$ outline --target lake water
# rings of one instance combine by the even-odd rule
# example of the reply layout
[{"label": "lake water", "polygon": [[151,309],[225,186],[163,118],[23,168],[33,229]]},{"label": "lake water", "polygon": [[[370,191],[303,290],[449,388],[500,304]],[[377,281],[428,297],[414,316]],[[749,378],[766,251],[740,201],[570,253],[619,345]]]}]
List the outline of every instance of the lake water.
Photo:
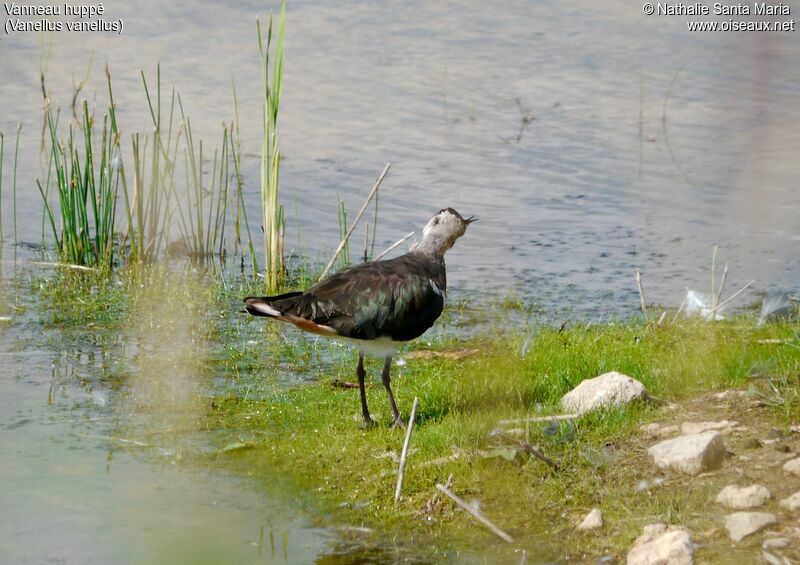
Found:
[{"label": "lake water", "polygon": [[[381,191],[377,248],[388,246],[446,205],[481,218],[448,255],[451,298],[487,304],[510,293],[541,306],[549,317],[632,316],[639,303],[632,270],[641,268],[647,301],[677,307],[687,288],[708,289],[713,244],[720,246],[718,263],[730,262],[729,290],[755,280],[741,304],[772,288],[798,289],[800,134],[800,32],[687,32],[685,16],[645,16],[637,3],[557,1],[368,3],[346,2],[291,1],[288,8],[284,86],[280,118],[283,160],[281,198],[288,208],[288,245],[322,255],[338,242],[336,195],[345,200],[352,218],[385,162],[393,165]],[[89,74],[82,96],[101,109],[106,104],[103,66],[111,68],[122,131],[148,131],[149,116],[138,70],[144,69],[152,81],[160,61],[164,93],[174,84],[199,136],[210,146],[219,139],[220,124],[233,118],[231,81],[236,81],[243,138],[246,199],[252,218],[257,218],[260,88],[255,19],[278,7],[276,2],[104,2],[104,19],[124,21],[124,33],[14,33],[0,38],[0,127],[6,141],[2,212],[6,239],[10,238],[10,150],[17,125],[22,124],[18,178],[18,238],[35,243],[40,240],[41,204],[33,179],[43,174],[39,148],[42,124],[41,69],[52,97],[68,109],[73,85]],[[86,422],[93,400],[46,403],[56,351],[36,352],[36,325],[31,320],[3,329],[2,414],[3,459],[4,495],[17,514],[2,513],[1,541],[18,559],[76,556],[104,561],[127,551],[107,542],[125,531],[168,530],[190,513],[201,530],[223,524],[249,539],[270,501],[261,500],[237,480],[199,472],[176,472],[168,462],[155,466],[125,449],[115,455],[108,471],[109,440],[87,438],[111,433],[103,421]],[[196,504],[158,525],[142,519],[174,498]],[[290,551],[324,552],[325,534],[297,523],[304,536]],[[57,512],[64,507],[94,526],[101,520],[108,539]],[[66,476],[78,500],[59,500],[54,478]],[[78,424],[69,422],[73,403],[86,404]],[[243,488],[249,494],[226,503]]]}]

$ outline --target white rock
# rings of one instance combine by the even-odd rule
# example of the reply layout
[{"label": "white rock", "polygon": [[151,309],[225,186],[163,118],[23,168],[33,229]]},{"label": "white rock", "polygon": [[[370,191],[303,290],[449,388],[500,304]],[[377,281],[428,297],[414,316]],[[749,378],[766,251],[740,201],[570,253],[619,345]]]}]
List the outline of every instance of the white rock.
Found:
[{"label": "white rock", "polygon": [[581,523],[577,526],[577,530],[584,531],[596,529],[602,527],[603,521],[602,512],[598,509],[595,508],[590,511]]},{"label": "white rock", "polygon": [[712,470],[720,466],[726,453],[724,442],[721,435],[715,431],[709,431],[698,434],[686,435],[663,441],[651,447],[648,452],[653,458],[655,463],[659,468],[675,470],[686,474],[695,475],[708,470]]},{"label": "white rock", "polygon": [[773,514],[756,512],[736,512],[725,517],[725,526],[729,533],[731,540],[738,542],[750,535],[757,532],[767,526],[776,522],[776,518]]},{"label": "white rock", "polygon": [[693,552],[694,548],[689,530],[683,527],[673,526],[667,526],[663,524],[654,524],[645,526],[642,534],[636,541],[634,546],[627,555],[627,565],[693,565]]},{"label": "white rock", "polygon": [[762,545],[763,549],[781,549],[786,547],[790,544],[790,540],[785,537],[774,537],[765,539]]},{"label": "white rock", "polygon": [[647,439],[659,439],[676,434],[679,430],[678,426],[674,425],[662,425],[658,423],[652,423],[644,425],[639,428]]},{"label": "white rock", "polygon": [[790,512],[794,512],[800,509],[800,491],[799,491],[780,501],[780,507],[790,511]]},{"label": "white rock", "polygon": [[789,460],[784,464],[783,469],[784,471],[795,475],[800,476],[800,457]]},{"label": "white rock", "polygon": [[640,382],[628,376],[618,372],[609,372],[594,378],[582,381],[579,385],[562,397],[561,404],[564,409],[573,413],[582,414],[599,408],[622,405],[641,398],[645,395],[645,388]]},{"label": "white rock", "polygon": [[726,486],[719,494],[716,499],[716,502],[722,504],[726,507],[732,509],[750,509],[762,505],[771,497],[771,493],[765,486],[755,484],[747,487],[740,487],[732,485]]},{"label": "white rock", "polygon": [[711,421],[695,422],[685,422],[681,424],[681,433],[687,435],[700,433],[711,430],[719,431],[723,433],[728,432],[738,425],[737,421],[722,420],[715,422]]}]

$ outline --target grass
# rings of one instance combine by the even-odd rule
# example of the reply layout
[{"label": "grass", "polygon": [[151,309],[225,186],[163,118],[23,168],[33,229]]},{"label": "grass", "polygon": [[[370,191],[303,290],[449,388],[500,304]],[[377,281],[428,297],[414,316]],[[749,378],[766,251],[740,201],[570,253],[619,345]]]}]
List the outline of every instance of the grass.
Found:
[{"label": "grass", "polygon": [[[219,456],[220,465],[234,465],[267,483],[276,475],[287,478],[298,490],[313,494],[315,512],[334,516],[334,522],[372,527],[389,537],[406,537],[417,544],[478,549],[496,541],[448,504],[438,503],[432,512],[424,512],[435,484],[454,474],[454,490],[466,499],[478,499],[484,512],[517,539],[515,546],[543,558],[577,557],[577,548],[596,554],[624,552],[646,523],[662,520],[708,529],[716,523],[705,507],[711,487],[693,479],[672,478],[687,490],[670,488],[636,495],[636,483],[655,474],[638,432],[639,424],[672,416],[659,404],[641,404],[584,417],[573,425],[519,424],[500,426],[499,421],[557,412],[559,397],[582,380],[615,369],[640,379],[654,396],[684,403],[709,392],[735,388],[749,391],[751,399],[765,394],[772,401],[751,423],[784,428],[797,416],[800,379],[800,342],[789,347],[758,343],[760,339],[793,336],[797,326],[778,325],[758,330],[750,319],[715,325],[691,322],[664,327],[632,322],[599,326],[541,330],[523,358],[519,353],[525,337],[517,333],[498,339],[477,338],[443,344],[445,348],[476,349],[480,352],[463,360],[435,359],[411,360],[402,368],[395,367],[395,393],[406,414],[415,395],[421,399],[413,441],[414,453],[406,474],[403,501],[395,507],[391,500],[403,433],[388,427],[390,416],[383,388],[375,382],[369,391],[370,404],[382,424],[375,430],[359,430],[357,390],[332,388],[332,381],[353,381],[353,358],[337,364],[317,383],[290,389],[278,386],[263,399],[217,398],[207,427],[233,430],[231,438],[254,446],[250,451]],[[507,451],[512,445],[491,434],[498,427],[515,429],[563,467],[557,473],[533,458]],[[612,528],[598,536],[581,537],[573,533],[574,523],[593,506],[602,508]],[[249,378],[270,383],[270,372],[257,372]],[[374,378],[379,368],[374,361],[367,369]],[[514,553],[497,549],[510,560]]]}]

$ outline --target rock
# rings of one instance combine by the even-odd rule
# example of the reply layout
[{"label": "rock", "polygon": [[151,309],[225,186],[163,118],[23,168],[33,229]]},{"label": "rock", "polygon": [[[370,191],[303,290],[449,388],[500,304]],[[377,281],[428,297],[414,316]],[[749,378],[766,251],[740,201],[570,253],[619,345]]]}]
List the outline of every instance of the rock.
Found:
[{"label": "rock", "polygon": [[695,422],[685,422],[680,425],[681,433],[685,435],[696,434],[712,430],[720,431],[722,433],[730,432],[735,427],[739,424],[735,421],[723,420],[715,422],[711,421]]},{"label": "rock", "polygon": [[762,545],[762,548],[767,549],[781,549],[786,547],[790,544],[790,540],[785,537],[773,537],[765,539]]},{"label": "rock", "polygon": [[731,509],[747,509],[756,507],[762,505],[771,497],[771,493],[766,487],[759,485],[752,485],[748,487],[741,487],[730,485],[724,488],[719,494],[715,501]]},{"label": "rock", "polygon": [[790,511],[790,512],[794,512],[800,509],[800,491],[799,491],[786,498],[779,502],[780,507]]},{"label": "rock", "polygon": [[572,413],[581,414],[600,408],[623,405],[643,397],[646,391],[643,385],[638,381],[624,374],[612,371],[591,379],[584,380],[576,387],[562,397],[561,404],[564,409]]},{"label": "rock", "polygon": [[758,439],[754,438],[749,438],[743,443],[743,447],[746,449],[755,449],[763,447],[763,445]]},{"label": "rock", "polygon": [[776,518],[773,514],[756,512],[736,512],[725,517],[725,526],[729,533],[731,540],[738,542],[750,535],[757,532],[767,526],[776,522]]},{"label": "rock", "polygon": [[800,476],[800,457],[789,460],[783,466],[783,470],[788,473]]},{"label": "rock", "polygon": [[627,565],[691,565],[693,561],[693,554],[694,548],[689,530],[683,527],[673,526],[667,526],[663,524],[653,524],[643,527],[643,533],[636,541],[634,546],[627,555]]},{"label": "rock", "polygon": [[762,551],[762,557],[764,561],[768,565],[791,565],[791,563],[788,559],[778,556],[767,551]]},{"label": "rock", "polygon": [[658,423],[652,423],[640,426],[640,429],[643,433],[645,438],[650,439],[661,439],[678,433],[679,429],[677,425],[662,425]]},{"label": "rock", "polygon": [[582,531],[586,531],[596,529],[602,527],[603,521],[602,512],[598,509],[595,508],[590,511],[581,523],[577,526],[577,530]]},{"label": "rock", "polygon": [[648,452],[653,458],[656,465],[660,468],[673,470],[692,475],[696,475],[704,471],[716,469],[720,466],[724,458],[726,451],[722,437],[717,431],[709,431],[698,434],[686,435],[663,441],[651,447]]}]

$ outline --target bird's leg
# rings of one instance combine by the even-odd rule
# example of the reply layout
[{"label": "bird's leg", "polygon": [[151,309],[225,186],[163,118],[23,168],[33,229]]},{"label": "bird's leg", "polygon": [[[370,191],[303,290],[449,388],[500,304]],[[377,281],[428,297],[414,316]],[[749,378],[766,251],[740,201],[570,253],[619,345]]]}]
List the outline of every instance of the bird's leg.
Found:
[{"label": "bird's leg", "polygon": [[370,416],[368,409],[365,387],[365,380],[366,372],[363,363],[363,354],[359,352],[358,363],[356,372],[358,379],[360,394],[362,413],[365,425],[373,425],[374,423]]},{"label": "bird's leg", "polygon": [[391,389],[390,380],[391,356],[386,356],[382,373],[382,381],[387,392],[393,416],[393,425],[396,427],[406,427],[400,415]]}]

